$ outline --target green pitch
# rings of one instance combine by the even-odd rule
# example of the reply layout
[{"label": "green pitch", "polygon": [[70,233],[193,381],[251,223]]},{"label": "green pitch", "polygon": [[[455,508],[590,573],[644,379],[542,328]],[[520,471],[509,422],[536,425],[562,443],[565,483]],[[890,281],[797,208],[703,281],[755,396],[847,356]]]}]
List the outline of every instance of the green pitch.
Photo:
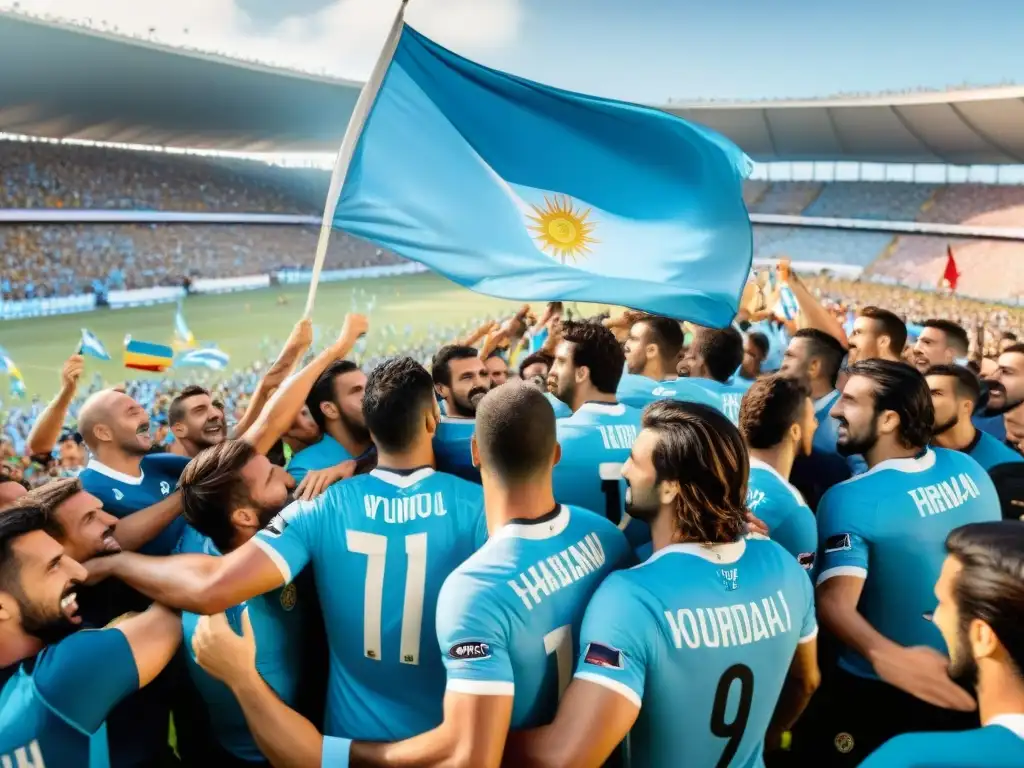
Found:
[{"label": "green pitch", "polygon": [[[476,294],[435,275],[425,274],[326,284],[319,287],[313,321],[318,328],[317,342],[321,347],[340,330],[345,314],[354,308],[365,314],[372,300],[367,352],[383,351],[389,343],[382,329],[393,324],[400,339],[404,339],[406,326],[411,326],[413,342],[424,339],[432,322],[436,328],[461,327],[471,319],[513,312],[521,305]],[[161,375],[124,369],[121,360],[125,334],[139,340],[171,344],[176,305],[166,304],[159,306],[0,322],[0,341],[22,372],[29,395],[51,398],[57,389],[61,363],[76,350],[82,326],[97,334],[111,355],[111,362],[87,359],[87,379],[97,370],[109,384],[131,378],[176,376],[173,370]],[[263,290],[220,295],[190,296],[185,303],[185,317],[198,343],[213,342],[230,355],[232,368],[245,367],[261,357],[266,340],[280,345],[304,310],[307,286],[278,286]],[[6,377],[0,376],[0,399],[6,400]]]}]

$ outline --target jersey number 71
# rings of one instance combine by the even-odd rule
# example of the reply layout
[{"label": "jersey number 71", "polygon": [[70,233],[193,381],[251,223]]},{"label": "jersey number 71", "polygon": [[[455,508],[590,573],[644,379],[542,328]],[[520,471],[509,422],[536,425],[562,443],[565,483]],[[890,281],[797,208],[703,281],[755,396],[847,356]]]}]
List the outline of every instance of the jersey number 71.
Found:
[{"label": "jersey number 71", "polygon": [[[348,551],[367,555],[367,566],[364,593],[364,655],[370,659],[381,660],[381,634],[383,593],[388,537],[378,534],[349,530],[345,532]],[[418,665],[419,657],[426,575],[427,541],[426,532],[404,536],[407,564],[402,618],[399,662],[407,664]]]}]

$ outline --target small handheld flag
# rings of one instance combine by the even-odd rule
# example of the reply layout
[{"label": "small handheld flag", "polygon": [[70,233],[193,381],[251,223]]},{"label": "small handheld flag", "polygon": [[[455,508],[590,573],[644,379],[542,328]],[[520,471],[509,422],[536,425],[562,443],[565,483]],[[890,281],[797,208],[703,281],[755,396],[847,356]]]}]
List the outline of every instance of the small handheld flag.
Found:
[{"label": "small handheld flag", "polygon": [[799,305],[794,294],[787,284],[782,284],[779,289],[779,298],[774,311],[777,315],[789,321],[795,320],[799,314]]},{"label": "small handheld flag", "polygon": [[182,302],[179,299],[175,316],[174,345],[179,348],[187,349],[195,346],[195,339],[186,322],[184,315]]},{"label": "small handheld flag", "polygon": [[26,395],[26,389],[23,378],[18,368],[11,357],[7,354],[6,350],[0,347],[0,372],[9,376],[9,388],[11,397],[22,398]]},{"label": "small handheld flag", "polygon": [[88,330],[83,328],[81,331],[81,339],[79,349],[79,354],[93,357],[102,360],[110,360],[110,357],[104,345],[95,334]]},{"label": "small handheld flag", "polygon": [[124,366],[131,369],[155,372],[162,372],[171,367],[174,355],[172,348],[166,345],[135,340],[126,336],[124,354]]},{"label": "small handheld flag", "polygon": [[[478,292],[507,299],[580,301],[616,304],[720,328],[732,322],[752,261],[752,230],[742,198],[742,183],[754,166],[739,148],[715,132],[657,109],[560,90],[488,68],[458,56],[403,24],[401,13],[356,107],[337,158],[325,213],[334,226],[421,263],[457,283]],[[318,246],[314,280],[323,256]]]},{"label": "small handheld flag", "polygon": [[192,350],[180,355],[174,363],[174,368],[189,367],[203,367],[217,371],[223,371],[227,366],[230,358],[228,354],[216,348],[211,347]]},{"label": "small handheld flag", "polygon": [[955,258],[951,246],[947,246],[947,258],[943,276],[943,280],[947,283],[951,291],[956,291],[958,280],[961,274],[958,270]]}]

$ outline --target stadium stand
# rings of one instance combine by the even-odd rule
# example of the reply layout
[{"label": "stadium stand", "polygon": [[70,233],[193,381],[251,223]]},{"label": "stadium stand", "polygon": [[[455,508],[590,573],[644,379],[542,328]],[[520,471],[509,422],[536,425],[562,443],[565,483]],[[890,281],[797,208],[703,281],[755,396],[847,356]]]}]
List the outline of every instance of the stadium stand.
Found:
[{"label": "stadium stand", "polygon": [[791,215],[796,215],[800,213],[815,200],[822,190],[822,184],[809,182],[779,182],[773,184],[757,199],[756,203],[749,207],[751,212],[768,214]]},{"label": "stadium stand", "polygon": [[923,184],[888,182],[883,183],[861,182],[835,182],[823,185],[819,196],[801,212],[807,216],[847,218],[852,217],[864,219],[902,221],[913,221],[935,193],[935,187]]},{"label": "stadium stand", "polygon": [[759,228],[755,240],[756,256],[762,258],[773,258],[788,257],[794,261],[826,262],[865,267],[884,252],[893,238],[891,234],[874,232],[831,230],[821,230],[792,227]]}]

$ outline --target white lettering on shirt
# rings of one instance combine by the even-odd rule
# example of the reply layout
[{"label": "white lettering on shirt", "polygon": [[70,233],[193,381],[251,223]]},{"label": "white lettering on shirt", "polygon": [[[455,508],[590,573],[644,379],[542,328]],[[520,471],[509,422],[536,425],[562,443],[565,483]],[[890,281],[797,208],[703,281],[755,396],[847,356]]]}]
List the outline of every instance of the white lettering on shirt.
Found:
[{"label": "white lettering on shirt", "polygon": [[540,604],[543,599],[601,569],[607,560],[598,534],[591,533],[569,547],[530,566],[515,579],[508,580],[508,584],[529,610]]},{"label": "white lettering on shirt", "polygon": [[596,425],[600,432],[604,449],[630,450],[637,436],[637,428],[633,425],[623,424],[625,425]]},{"label": "white lettering on shirt", "polygon": [[16,748],[12,753],[0,755],[0,768],[46,768],[38,741],[33,739],[29,744]]},{"label": "white lettering on shirt", "polygon": [[782,591],[778,591],[759,601],[753,601],[709,608],[686,608],[664,612],[675,647],[680,650],[685,646],[691,649],[706,648],[724,648],[747,645],[790,633],[793,628],[788,604]]},{"label": "white lettering on shirt", "polygon": [[920,516],[925,517],[942,513],[959,507],[971,499],[980,498],[980,490],[972,478],[966,473],[961,473],[937,483],[912,489],[907,492],[915,504]]},{"label": "white lettering on shirt", "polygon": [[385,497],[368,494],[364,496],[364,510],[367,518],[377,520],[379,515],[384,522],[390,524],[403,524],[419,519],[444,516],[447,512],[442,492],[420,493],[402,497]]}]

